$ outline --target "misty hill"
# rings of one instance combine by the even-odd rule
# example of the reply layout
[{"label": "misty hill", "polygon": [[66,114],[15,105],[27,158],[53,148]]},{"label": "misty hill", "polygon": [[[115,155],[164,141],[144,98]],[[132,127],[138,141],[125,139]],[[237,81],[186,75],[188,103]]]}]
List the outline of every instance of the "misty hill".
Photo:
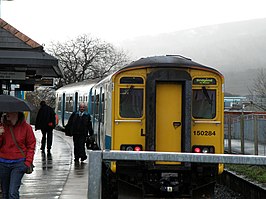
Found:
[{"label": "misty hill", "polygon": [[137,59],[141,57],[170,54],[179,54],[190,58],[195,61],[215,68],[224,74],[226,80],[225,85],[226,92],[243,95],[249,94],[247,87],[253,80],[255,78],[259,68],[266,68],[266,19],[258,19],[253,20],[206,26],[192,29],[169,33],[161,34],[154,36],[144,36],[125,41],[120,45],[129,52],[133,59]]}]

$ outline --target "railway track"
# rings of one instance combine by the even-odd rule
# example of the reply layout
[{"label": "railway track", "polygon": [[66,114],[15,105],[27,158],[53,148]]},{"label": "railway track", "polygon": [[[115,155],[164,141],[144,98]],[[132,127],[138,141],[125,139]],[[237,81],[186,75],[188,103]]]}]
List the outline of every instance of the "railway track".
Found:
[{"label": "railway track", "polygon": [[266,187],[255,183],[242,177],[243,176],[239,176],[232,172],[227,170],[225,170],[222,175],[218,178],[218,183],[222,185],[224,185],[231,190],[241,195],[243,197],[241,198],[256,199],[265,199],[266,197]]}]

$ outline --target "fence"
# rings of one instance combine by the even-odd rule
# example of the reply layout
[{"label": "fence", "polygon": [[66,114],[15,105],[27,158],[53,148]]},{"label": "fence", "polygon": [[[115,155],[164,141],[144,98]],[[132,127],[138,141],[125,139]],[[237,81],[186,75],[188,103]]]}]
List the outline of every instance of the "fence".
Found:
[{"label": "fence", "polygon": [[266,155],[266,114],[249,114],[242,112],[238,114],[225,114],[225,119],[224,123],[225,129],[224,128],[225,143],[225,149],[230,153],[236,152],[238,153],[245,154],[262,155]]}]

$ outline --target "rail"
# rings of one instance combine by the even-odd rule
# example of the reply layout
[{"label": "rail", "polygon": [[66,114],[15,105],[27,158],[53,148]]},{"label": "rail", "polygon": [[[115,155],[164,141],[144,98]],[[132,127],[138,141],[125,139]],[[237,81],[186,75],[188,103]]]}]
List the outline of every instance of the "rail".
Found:
[{"label": "rail", "polygon": [[243,164],[262,165],[266,165],[266,156],[244,155],[215,154],[206,154],[184,153],[160,152],[142,152],[114,151],[89,151],[89,168],[88,187],[88,191],[87,198],[101,199],[101,186],[102,166],[102,162],[106,160],[127,160],[150,161],[164,161],[187,162],[193,162],[216,163],[220,163]]}]

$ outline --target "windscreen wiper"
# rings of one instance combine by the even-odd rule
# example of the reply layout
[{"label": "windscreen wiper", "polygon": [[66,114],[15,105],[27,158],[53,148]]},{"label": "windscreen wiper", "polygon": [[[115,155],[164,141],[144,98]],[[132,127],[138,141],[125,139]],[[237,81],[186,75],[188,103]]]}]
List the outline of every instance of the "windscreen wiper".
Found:
[{"label": "windscreen wiper", "polygon": [[211,106],[212,104],[212,100],[211,100],[207,90],[205,86],[202,87],[203,93],[207,99],[208,102]]}]

